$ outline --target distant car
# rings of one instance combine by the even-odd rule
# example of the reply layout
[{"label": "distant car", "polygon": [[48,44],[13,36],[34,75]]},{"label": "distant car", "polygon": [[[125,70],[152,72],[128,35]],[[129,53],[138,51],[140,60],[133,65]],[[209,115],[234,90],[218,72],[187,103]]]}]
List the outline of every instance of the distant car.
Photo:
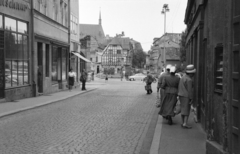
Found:
[{"label": "distant car", "polygon": [[139,73],[131,76],[129,76],[129,81],[141,80],[141,81],[147,76],[141,73]]}]

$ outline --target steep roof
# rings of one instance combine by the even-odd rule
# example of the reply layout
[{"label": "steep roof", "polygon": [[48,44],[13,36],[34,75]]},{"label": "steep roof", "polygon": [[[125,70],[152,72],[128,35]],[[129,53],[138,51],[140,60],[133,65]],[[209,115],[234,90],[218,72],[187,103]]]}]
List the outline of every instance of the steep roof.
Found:
[{"label": "steep roof", "polygon": [[105,37],[104,31],[103,30],[102,25],[88,24],[79,24],[80,26],[79,25],[80,33],[80,39],[86,37],[84,36],[89,35],[95,38],[100,42],[104,41]]},{"label": "steep roof", "polygon": [[130,50],[130,39],[128,38],[114,37],[110,43],[108,44],[111,45],[121,45],[123,49],[128,50]]}]

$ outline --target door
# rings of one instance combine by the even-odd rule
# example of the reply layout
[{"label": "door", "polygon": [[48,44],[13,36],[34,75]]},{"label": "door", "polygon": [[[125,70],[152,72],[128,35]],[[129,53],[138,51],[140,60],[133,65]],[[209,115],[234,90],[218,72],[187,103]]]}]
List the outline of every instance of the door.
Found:
[{"label": "door", "polygon": [[239,110],[240,104],[240,74],[239,76],[240,70],[240,36],[240,8],[240,1],[238,0],[233,0],[233,10],[233,14],[232,12],[233,18],[232,22],[233,26],[232,25],[233,29],[232,33],[233,37],[233,43],[231,55],[232,66],[231,73],[231,106],[230,110],[231,126],[231,154],[238,154],[240,150],[240,117],[240,108]]},{"label": "door", "polygon": [[100,72],[99,67],[98,65],[97,68],[97,74]]},{"label": "door", "polygon": [[[0,99],[3,98],[4,98],[5,82],[5,66],[4,51],[4,31],[0,30]],[[1,19],[1,15],[0,17]]]},{"label": "door", "polygon": [[38,80],[37,83],[38,89],[38,93],[43,93],[43,44],[41,43],[37,43],[37,52],[38,58],[37,56],[38,63],[37,61],[38,65],[37,80]]}]

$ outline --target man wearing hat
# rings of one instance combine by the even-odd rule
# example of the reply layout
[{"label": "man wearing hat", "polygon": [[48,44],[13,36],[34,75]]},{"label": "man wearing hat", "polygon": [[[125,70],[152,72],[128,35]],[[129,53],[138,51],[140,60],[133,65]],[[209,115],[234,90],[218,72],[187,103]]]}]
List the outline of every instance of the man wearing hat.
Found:
[{"label": "man wearing hat", "polygon": [[194,77],[196,70],[194,67],[194,65],[190,64],[191,65],[187,65],[186,69],[186,73],[180,80],[178,88],[178,94],[180,102],[181,109],[182,125],[180,125],[184,128],[189,129],[193,127],[187,125],[188,121],[189,113],[190,115],[190,110],[193,98],[193,82],[192,78]]},{"label": "man wearing hat", "polygon": [[171,65],[167,65],[166,68],[166,70],[163,74],[162,72],[158,79],[157,91],[158,93],[160,89],[160,99],[159,97],[160,105],[158,106],[161,106],[165,92],[165,90],[161,88],[161,86],[165,77],[168,76],[169,76],[170,72]]}]

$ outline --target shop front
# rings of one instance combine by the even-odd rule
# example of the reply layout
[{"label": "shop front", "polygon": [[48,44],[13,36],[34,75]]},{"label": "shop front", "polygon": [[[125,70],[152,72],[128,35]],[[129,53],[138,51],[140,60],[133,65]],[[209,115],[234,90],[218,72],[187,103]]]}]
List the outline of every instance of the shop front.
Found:
[{"label": "shop front", "polygon": [[0,99],[5,99],[6,101],[10,101],[23,98],[30,97],[34,96],[34,85],[31,81],[31,54],[31,26],[31,1],[18,0],[17,2],[11,1],[7,1],[1,0],[0,3]]},{"label": "shop front", "polygon": [[[58,18],[53,18],[49,12],[53,11],[52,8],[47,8],[48,13],[46,13],[40,9],[40,11],[35,5],[34,14],[34,55],[33,53],[34,68],[33,73],[34,79],[33,79],[36,83],[36,94],[37,96],[66,90],[68,88],[67,85],[69,62],[70,38],[68,24],[66,20],[66,22],[59,22]],[[53,5],[50,0],[48,5]],[[63,16],[67,20],[67,14]]]}]

